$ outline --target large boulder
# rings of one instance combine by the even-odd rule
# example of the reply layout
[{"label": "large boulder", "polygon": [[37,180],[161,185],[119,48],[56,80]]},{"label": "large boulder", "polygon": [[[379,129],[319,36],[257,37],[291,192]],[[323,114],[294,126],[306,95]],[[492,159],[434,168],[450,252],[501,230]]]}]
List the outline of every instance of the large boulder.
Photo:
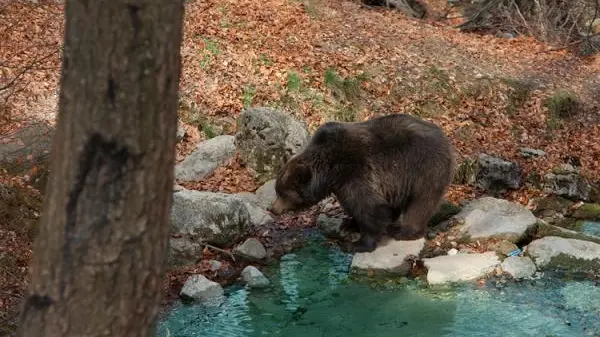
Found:
[{"label": "large boulder", "polygon": [[492,271],[501,263],[495,252],[484,252],[486,253],[462,254],[439,256],[432,258],[423,259],[425,267],[428,269],[427,276],[427,282],[430,284],[440,284],[474,280],[484,276]]},{"label": "large boulder", "polygon": [[216,168],[235,155],[236,148],[234,142],[234,136],[226,135],[221,135],[199,143],[196,149],[186,158],[175,166],[175,179],[182,181],[197,181],[212,173]]},{"label": "large boulder", "polygon": [[565,164],[560,167],[556,168],[550,173],[546,174],[544,178],[544,192],[551,193],[573,200],[579,200],[588,201],[592,187],[583,176],[578,173],[575,168],[570,165]]},{"label": "large boulder", "polygon": [[243,198],[237,195],[189,190],[184,189],[173,194],[173,203],[171,213],[172,232],[200,241],[219,246],[229,246],[247,236],[251,231],[253,227],[250,214]]},{"label": "large boulder", "polygon": [[598,271],[600,267],[600,244],[592,242],[574,239],[565,238],[554,236],[547,236],[532,242],[526,247],[525,251],[533,258],[536,265],[541,268],[543,267],[550,268],[556,267],[575,271],[584,270],[594,270]]},{"label": "large boulder", "polygon": [[499,193],[503,192],[507,189],[519,189],[523,184],[523,172],[518,164],[482,153],[478,158],[476,176],[476,184],[487,191],[493,193]]},{"label": "large boulder", "polygon": [[291,116],[272,108],[249,108],[242,112],[238,120],[235,138],[235,143],[241,158],[251,170],[256,172],[259,181],[263,183],[273,178],[283,165],[295,154],[301,151],[308,142],[309,134],[304,124]]},{"label": "large boulder", "polygon": [[535,228],[537,220],[532,212],[519,204],[491,197],[485,197],[471,201],[454,217],[460,224],[460,232],[466,237],[471,239],[492,238],[501,238],[513,242],[517,242],[525,236],[531,230]]},{"label": "large boulder", "polygon": [[354,254],[351,265],[352,270],[357,272],[364,271],[384,272],[394,274],[406,275],[412,270],[412,263],[411,258],[417,258],[425,245],[425,239],[423,238],[417,240],[403,241],[388,239],[381,242],[373,252],[366,252]]}]

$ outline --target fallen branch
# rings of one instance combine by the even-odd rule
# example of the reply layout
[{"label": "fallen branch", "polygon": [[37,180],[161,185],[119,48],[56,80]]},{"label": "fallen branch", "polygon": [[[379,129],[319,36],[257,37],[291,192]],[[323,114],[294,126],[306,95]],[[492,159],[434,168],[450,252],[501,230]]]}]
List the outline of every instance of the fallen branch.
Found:
[{"label": "fallen branch", "polygon": [[204,242],[200,242],[199,244],[203,246],[214,250],[225,255],[227,255],[231,258],[233,262],[236,262],[235,258],[233,253],[230,252],[219,248]]}]

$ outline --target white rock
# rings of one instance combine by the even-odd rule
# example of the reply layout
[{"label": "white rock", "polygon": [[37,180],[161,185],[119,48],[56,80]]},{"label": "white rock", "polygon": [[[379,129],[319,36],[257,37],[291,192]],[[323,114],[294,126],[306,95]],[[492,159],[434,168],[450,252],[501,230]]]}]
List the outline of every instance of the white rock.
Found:
[{"label": "white rock", "polygon": [[379,246],[372,252],[355,253],[353,257],[351,268],[360,269],[386,271],[392,273],[399,273],[404,274],[410,272],[411,266],[404,259],[410,255],[418,256],[425,244],[425,239],[423,238],[417,240],[405,241],[399,241],[387,238],[380,242]]},{"label": "white rock", "polygon": [[549,265],[555,257],[556,257],[560,254],[565,254],[562,256],[567,256],[573,259],[574,261],[578,259],[584,264],[596,260],[596,262],[600,262],[600,244],[592,242],[574,239],[570,239],[553,236],[549,236],[531,242],[526,248],[526,252],[533,258],[537,266],[541,267]]},{"label": "white rock", "polygon": [[263,288],[269,286],[270,282],[264,275],[260,270],[253,266],[247,266],[242,270],[241,275],[243,280],[249,287],[256,288]]},{"label": "white rock", "polygon": [[511,275],[515,279],[527,278],[533,276],[537,269],[535,265],[532,260],[528,257],[510,256],[503,261],[501,265],[502,270],[507,273]]},{"label": "white rock", "polygon": [[188,278],[184,284],[180,293],[180,296],[187,299],[191,299],[203,302],[204,304],[211,305],[219,305],[223,299],[224,291],[220,284],[210,280],[201,274],[197,274]]},{"label": "white rock", "polygon": [[486,275],[494,269],[500,262],[495,252],[486,252],[475,254],[463,254],[439,256],[433,258],[423,259],[425,267],[428,267],[427,280],[429,284],[440,284],[452,282],[468,281],[476,279]]},{"label": "white rock", "polygon": [[532,228],[536,224],[537,220],[532,212],[519,204],[491,197],[484,197],[470,202],[454,217],[462,223],[460,230],[463,234],[469,236],[473,239],[486,238],[501,238],[512,242],[516,242],[524,236],[528,229]]},{"label": "white rock", "polygon": [[211,173],[220,165],[234,156],[236,149],[234,142],[235,137],[228,135],[221,135],[199,143],[196,149],[186,158],[175,166],[175,179],[183,181],[194,181],[199,180]]},{"label": "white rock", "polygon": [[447,255],[456,255],[458,254],[458,250],[454,248],[450,249],[447,253]]}]

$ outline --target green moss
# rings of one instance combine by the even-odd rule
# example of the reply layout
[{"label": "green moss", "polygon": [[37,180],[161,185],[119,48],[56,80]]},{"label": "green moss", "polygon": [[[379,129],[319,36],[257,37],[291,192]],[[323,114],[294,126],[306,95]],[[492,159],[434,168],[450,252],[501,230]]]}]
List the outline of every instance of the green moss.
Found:
[{"label": "green moss", "polygon": [[545,223],[540,221],[538,224],[534,239],[536,239],[548,236],[554,236],[571,239],[575,239],[592,242],[600,244],[600,238],[596,237],[589,236],[578,232],[565,229]]},{"label": "green moss", "polygon": [[595,220],[600,219],[600,204],[596,204],[586,203],[581,206],[573,212],[572,217],[579,219],[591,220]]},{"label": "green moss", "polygon": [[433,227],[444,221],[448,220],[453,216],[461,211],[461,208],[457,205],[447,201],[441,203],[438,211],[430,218],[429,222],[429,226]]},{"label": "green moss", "polygon": [[576,115],[582,107],[582,103],[578,97],[572,92],[565,90],[558,90],[556,93],[546,99],[544,105],[549,111],[547,123],[549,129],[556,129],[561,127],[563,123],[563,120],[570,118]]},{"label": "green moss", "polygon": [[544,269],[552,269],[565,271],[572,272],[584,272],[597,273],[600,269],[600,259],[591,260],[579,259],[572,256],[565,254],[561,253],[551,258],[550,263],[545,266],[544,265]]}]

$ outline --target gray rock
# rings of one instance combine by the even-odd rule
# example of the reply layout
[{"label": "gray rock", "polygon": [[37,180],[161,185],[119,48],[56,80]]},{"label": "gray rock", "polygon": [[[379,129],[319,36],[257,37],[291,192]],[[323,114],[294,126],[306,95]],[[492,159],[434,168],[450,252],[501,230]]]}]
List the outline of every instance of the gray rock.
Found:
[{"label": "gray rock", "polygon": [[181,289],[180,296],[185,300],[198,301],[211,306],[219,305],[222,301],[224,296],[224,291],[220,284],[210,280],[201,274],[197,274],[188,278]]},{"label": "gray rock", "polygon": [[525,158],[537,158],[545,156],[546,153],[542,150],[524,147],[519,149],[520,154]]},{"label": "gray rock", "polygon": [[534,275],[537,270],[535,265],[532,260],[528,257],[510,256],[501,263],[501,267],[503,271],[509,274],[516,279],[528,278]]},{"label": "gray rock", "polygon": [[235,155],[236,149],[234,143],[234,137],[229,135],[221,135],[199,143],[196,149],[186,158],[175,166],[175,179],[182,181],[194,181],[199,180],[213,172],[216,168]]},{"label": "gray rock", "polygon": [[423,259],[425,267],[428,268],[427,277],[428,284],[440,284],[474,280],[484,276],[493,271],[500,262],[495,252],[484,252],[486,253],[468,254],[446,255]]},{"label": "gray rock", "polygon": [[518,164],[485,154],[479,154],[478,160],[476,178],[476,184],[487,191],[494,193],[499,193],[504,191],[507,189],[519,189],[523,184],[523,172]]},{"label": "gray rock", "polygon": [[248,235],[252,228],[251,217],[244,199],[236,195],[190,190],[184,190],[173,194],[173,201],[171,213],[171,226],[174,233],[187,235],[197,240],[219,246],[228,246]]},{"label": "gray rock", "polygon": [[173,187],[173,192],[177,192],[185,189],[184,187],[178,184],[174,184]]},{"label": "gray rock", "polygon": [[168,263],[171,266],[178,266],[191,264],[195,264],[202,258],[202,254],[203,246],[196,242],[187,238],[184,237],[180,238],[169,238]]},{"label": "gray rock", "polygon": [[305,124],[299,121],[292,116],[271,108],[249,108],[242,112],[237,122],[237,132],[235,138],[235,144],[242,160],[256,173],[260,182],[265,182],[273,178],[282,166],[295,154],[302,150],[308,142],[309,136]]},{"label": "gray rock", "polygon": [[339,218],[330,217],[324,214],[318,214],[316,221],[316,225],[326,237],[332,238],[336,239],[341,238],[341,230],[343,222],[343,219]]},{"label": "gray rock", "polygon": [[251,260],[262,260],[266,258],[267,254],[266,250],[264,246],[258,239],[254,238],[248,238],[244,243],[238,246],[233,249],[233,253],[235,254]]},{"label": "gray rock", "polygon": [[527,254],[533,258],[537,267],[556,267],[567,268],[573,270],[577,270],[582,267],[585,269],[590,266],[600,266],[600,244],[583,240],[571,239],[554,236],[548,236],[531,242],[526,248]]},{"label": "gray rock", "polygon": [[591,187],[583,176],[576,172],[562,168],[559,170],[554,170],[556,172],[545,174],[543,188],[546,193],[551,193],[573,200],[579,200],[588,201],[590,195]]},{"label": "gray rock", "polygon": [[484,197],[472,201],[465,206],[454,218],[461,223],[460,232],[472,239],[487,238],[501,238],[512,242],[516,242],[522,238],[527,232],[535,227],[537,220],[532,212],[519,204],[491,197]]},{"label": "gray rock", "polygon": [[241,271],[241,276],[243,280],[249,287],[254,288],[264,288],[269,286],[270,282],[267,277],[264,276],[260,270],[253,266],[247,266]]},{"label": "gray rock", "polygon": [[373,252],[355,253],[352,260],[351,267],[354,271],[381,271],[394,274],[406,275],[412,270],[412,261],[406,258],[418,257],[425,244],[425,239],[423,238],[417,240],[405,241],[400,241],[387,238],[380,242],[378,246]]},{"label": "gray rock", "polygon": [[266,211],[255,203],[247,201],[245,204],[247,208],[250,215],[251,222],[254,229],[259,229],[264,227],[274,222],[274,220],[270,213]]},{"label": "gray rock", "polygon": [[276,198],[275,183],[275,179],[273,179],[268,181],[256,190],[255,194],[258,202],[258,205],[264,209],[269,209],[272,203]]}]

